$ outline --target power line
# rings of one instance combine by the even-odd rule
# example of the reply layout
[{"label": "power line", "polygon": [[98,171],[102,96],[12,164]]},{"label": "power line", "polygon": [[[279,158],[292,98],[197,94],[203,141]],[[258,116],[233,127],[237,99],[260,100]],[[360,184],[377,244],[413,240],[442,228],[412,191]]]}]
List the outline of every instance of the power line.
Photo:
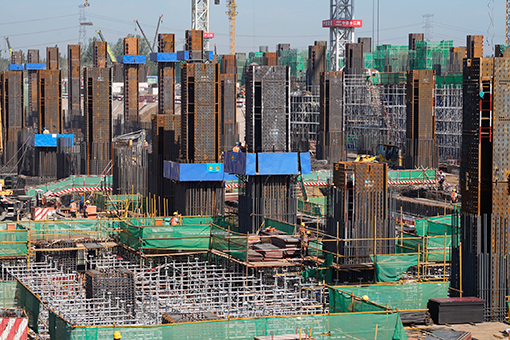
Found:
[{"label": "power line", "polygon": [[0,25],[6,25],[24,23],[30,23],[36,21],[41,21],[57,19],[68,17],[76,16],[76,14],[71,14],[67,15],[59,16],[44,18],[27,20],[12,22],[4,22],[0,23]]},{"label": "power line", "polygon": [[6,36],[10,37],[21,36],[32,35],[36,34],[45,33],[51,32],[64,30],[69,29],[76,28],[76,24],[75,26],[66,27],[54,29],[42,31],[32,32],[21,33],[15,34],[6,34]]}]

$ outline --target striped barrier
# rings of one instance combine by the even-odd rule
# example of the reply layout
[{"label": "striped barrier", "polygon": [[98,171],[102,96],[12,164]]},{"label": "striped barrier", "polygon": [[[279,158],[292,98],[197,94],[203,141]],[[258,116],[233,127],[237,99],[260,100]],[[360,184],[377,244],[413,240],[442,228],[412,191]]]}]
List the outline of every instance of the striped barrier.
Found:
[{"label": "striped barrier", "polygon": [[0,322],[0,339],[4,340],[26,340],[28,332],[28,318],[2,318]]},{"label": "striped barrier", "polygon": [[[387,184],[390,185],[407,185],[428,184],[434,184],[438,182],[435,180],[402,180],[400,181],[388,181]],[[324,186],[333,185],[333,183],[322,181],[311,181],[309,182],[304,182],[305,187],[306,186]],[[239,188],[239,184],[225,184],[225,188]]]},{"label": "striped barrier", "polygon": [[32,212],[32,216],[33,220],[45,220],[54,216],[56,212],[54,208],[33,208]]},{"label": "striped barrier", "polygon": [[74,192],[89,192],[108,191],[112,191],[112,187],[79,187],[77,188],[70,188],[62,190],[55,192],[51,192],[49,191],[44,194],[47,197],[55,197],[65,195]]}]

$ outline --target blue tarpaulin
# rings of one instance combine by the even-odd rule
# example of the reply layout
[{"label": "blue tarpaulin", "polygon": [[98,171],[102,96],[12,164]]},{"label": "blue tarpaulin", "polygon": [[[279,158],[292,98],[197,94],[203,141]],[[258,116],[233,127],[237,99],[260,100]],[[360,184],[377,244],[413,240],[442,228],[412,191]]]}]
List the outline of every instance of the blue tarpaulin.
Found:
[{"label": "blue tarpaulin", "polygon": [[307,174],[311,173],[310,158],[310,153],[300,153],[298,158],[298,153],[289,152],[265,153],[238,153],[229,151],[225,155],[225,172],[240,175],[296,175],[300,173],[300,164],[302,173]]},{"label": "blue tarpaulin", "polygon": [[150,56],[150,61],[157,62],[176,62],[178,61],[177,57],[177,53],[166,52],[164,53],[151,53]]},{"label": "blue tarpaulin", "polygon": [[118,59],[119,63],[128,64],[142,64],[146,63],[146,56],[142,55],[122,55],[118,57]]},{"label": "blue tarpaulin", "polygon": [[28,70],[41,70],[45,69],[45,64],[43,63],[26,63],[25,65],[25,69]]},{"label": "blue tarpaulin", "polygon": [[40,147],[57,147],[57,138],[64,138],[65,142],[65,146],[74,146],[74,134],[35,134],[33,139],[31,139],[30,144],[31,146]]},{"label": "blue tarpaulin", "polygon": [[222,163],[199,163],[195,164],[179,163],[168,161],[164,161],[164,177],[170,179],[183,182],[198,181],[226,181],[236,180],[237,178],[224,172],[224,168]]}]

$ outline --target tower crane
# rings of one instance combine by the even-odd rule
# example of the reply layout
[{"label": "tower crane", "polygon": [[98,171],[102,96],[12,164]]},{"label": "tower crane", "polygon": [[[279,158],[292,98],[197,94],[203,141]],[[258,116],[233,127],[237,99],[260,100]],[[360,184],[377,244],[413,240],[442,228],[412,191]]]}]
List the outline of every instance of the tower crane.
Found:
[{"label": "tower crane", "polygon": [[506,44],[509,45],[510,43],[510,0],[506,0]]},{"label": "tower crane", "polygon": [[235,55],[235,27],[236,29],[235,19],[238,13],[236,10],[237,6],[235,0],[227,0],[227,7],[228,9],[226,13],[228,15],[229,21],[229,54],[234,55]]}]

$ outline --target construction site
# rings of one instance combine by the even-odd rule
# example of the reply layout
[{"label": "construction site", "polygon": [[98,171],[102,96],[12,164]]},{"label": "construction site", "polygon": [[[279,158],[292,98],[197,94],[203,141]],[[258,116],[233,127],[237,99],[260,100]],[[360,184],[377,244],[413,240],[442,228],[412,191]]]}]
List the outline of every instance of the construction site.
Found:
[{"label": "construction site", "polygon": [[[159,31],[161,14],[153,41],[148,40],[139,22],[135,20],[144,39],[125,34],[122,55],[115,55],[100,30],[92,45],[92,66],[83,62],[83,44],[47,47],[43,58],[38,49],[14,50],[6,37],[11,60],[8,69],[0,70],[0,339],[211,339],[270,340],[329,339],[458,340],[508,338],[510,299],[510,146],[508,110],[510,99],[510,0],[507,4],[507,41],[488,52],[482,35],[467,35],[465,46],[454,46],[453,40],[431,41],[422,33],[408,33],[409,45],[374,44],[373,37],[354,37],[363,22],[354,17],[353,0],[330,0],[330,16],[321,23],[330,40],[310,42],[308,49],[292,49],[288,42],[246,53],[236,52],[237,0],[191,0],[192,23],[183,37]],[[217,54],[209,24],[209,7],[225,5],[229,28],[229,54]],[[157,77],[148,77],[150,66],[157,68]],[[142,54],[142,42],[151,52]]]}]

